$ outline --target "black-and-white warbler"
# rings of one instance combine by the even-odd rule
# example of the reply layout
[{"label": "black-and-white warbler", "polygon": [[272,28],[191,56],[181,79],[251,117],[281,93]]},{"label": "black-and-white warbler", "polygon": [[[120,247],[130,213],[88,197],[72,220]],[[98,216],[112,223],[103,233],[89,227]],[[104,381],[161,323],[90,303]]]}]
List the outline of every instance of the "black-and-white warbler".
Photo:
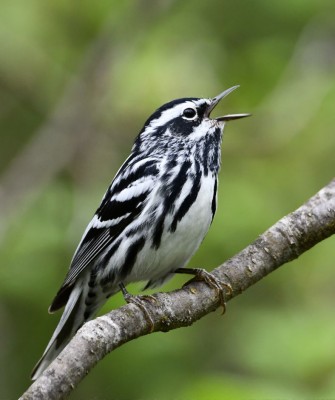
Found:
[{"label": "black-and-white warbler", "polygon": [[[136,139],[130,155],[118,171],[81,240],[74,255],[67,275],[49,309],[51,313],[65,306],[61,319],[41,359],[33,371],[32,378],[36,379],[60,352],[79,328],[97,312],[107,299],[121,289],[127,300],[142,305],[126,292],[125,287],[129,282],[146,281],[146,287],[158,286],[178,272],[187,272],[184,267],[200,245],[210,226],[216,209],[217,195],[217,177],[220,166],[222,133],[226,121],[245,117],[250,114],[234,114],[210,119],[210,113],[220,100],[239,86],[234,86],[212,99],[196,98],[182,98],[165,104],[152,114]],[[214,278],[208,273],[202,273],[206,280],[219,288]],[[190,272],[200,273],[198,269]]]}]

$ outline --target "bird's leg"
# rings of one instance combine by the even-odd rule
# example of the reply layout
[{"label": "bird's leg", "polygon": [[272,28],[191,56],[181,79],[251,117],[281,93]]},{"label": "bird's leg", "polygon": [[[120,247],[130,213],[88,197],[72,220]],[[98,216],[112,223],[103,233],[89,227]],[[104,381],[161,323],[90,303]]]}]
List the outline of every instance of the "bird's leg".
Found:
[{"label": "bird's leg", "polygon": [[156,302],[156,298],[150,295],[133,295],[128,292],[124,284],[120,282],[119,286],[123,295],[124,298],[127,303],[132,303],[138,306],[142,311],[144,315],[144,316],[150,327],[150,333],[153,332],[154,328],[154,323],[152,318],[146,307],[144,302],[149,300],[152,301]]},{"label": "bird's leg", "polygon": [[173,272],[176,272],[174,273],[190,274],[195,276],[194,280],[202,281],[206,282],[209,286],[216,290],[218,294],[222,308],[222,314],[224,314],[226,309],[226,305],[224,297],[224,293],[222,287],[226,287],[227,291],[231,294],[233,290],[232,289],[231,285],[223,282],[216,278],[215,276],[204,269],[200,268],[179,268]]}]

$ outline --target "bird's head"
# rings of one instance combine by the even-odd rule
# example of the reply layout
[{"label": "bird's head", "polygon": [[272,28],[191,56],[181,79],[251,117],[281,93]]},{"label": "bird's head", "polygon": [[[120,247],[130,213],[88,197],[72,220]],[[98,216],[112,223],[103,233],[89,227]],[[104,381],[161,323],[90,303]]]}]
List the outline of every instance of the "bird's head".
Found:
[{"label": "bird's head", "polygon": [[226,90],[214,98],[183,98],[175,100],[165,104],[159,108],[149,117],[141,131],[135,143],[135,147],[142,147],[143,150],[150,148],[152,144],[164,143],[166,147],[173,143],[192,143],[200,141],[207,136],[219,131],[221,136],[226,121],[243,118],[251,114],[230,114],[214,118],[210,118],[210,114],[220,101],[239,86],[235,86]]}]

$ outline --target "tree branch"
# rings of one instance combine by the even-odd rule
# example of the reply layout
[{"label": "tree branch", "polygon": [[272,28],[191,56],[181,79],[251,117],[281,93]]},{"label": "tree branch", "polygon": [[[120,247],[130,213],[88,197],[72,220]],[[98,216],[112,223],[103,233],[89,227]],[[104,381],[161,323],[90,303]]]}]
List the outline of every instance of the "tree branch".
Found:
[{"label": "tree branch", "polygon": [[[297,210],[283,218],[261,235],[250,245],[213,271],[213,273],[218,279],[231,285],[232,291],[227,291],[224,286],[226,302],[236,296],[280,266],[296,258],[319,242],[335,233],[335,178]],[[80,329],[69,344],[38,380],[34,382],[21,398],[22,400],[39,399],[63,399],[69,394],[96,364],[100,360],[107,354],[123,344],[150,333],[148,323],[141,310],[135,304],[129,304],[87,323]],[[167,331],[181,327],[188,326],[210,312],[218,308],[220,304],[218,293],[204,282],[196,282],[192,280],[181,289],[166,293],[158,293],[154,295],[154,301],[148,301],[147,308],[154,322],[154,331]]]}]

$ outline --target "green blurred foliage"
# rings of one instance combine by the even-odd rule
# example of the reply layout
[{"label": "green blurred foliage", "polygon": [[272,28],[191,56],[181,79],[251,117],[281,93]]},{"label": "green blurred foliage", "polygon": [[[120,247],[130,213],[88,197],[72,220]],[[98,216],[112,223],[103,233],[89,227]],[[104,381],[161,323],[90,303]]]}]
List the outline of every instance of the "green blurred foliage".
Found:
[{"label": "green blurred foliage", "polygon": [[[0,278],[0,398],[16,399],[29,384],[29,373],[43,351],[60,315],[49,316],[46,311],[65,274],[73,252],[109,181],[129,151],[133,140],[147,116],[158,106],[174,98],[189,96],[213,96],[238,82],[242,86],[219,106],[227,112],[252,112],[254,117],[227,125],[223,146],[218,212],[210,232],[190,264],[211,269],[248,244],[273,223],[300,205],[333,177],[335,142],[335,3],[331,0],[241,1],[176,1],[142,2],[113,0],[96,2],[2,0],[0,4],[0,117],[1,135],[0,158],[1,185]],[[73,393],[71,399],[278,399],[335,398],[334,241],[332,237],[289,265],[282,268],[228,304],[225,318],[215,312],[188,329],[151,335],[127,344],[103,360]],[[122,297],[116,296],[107,303],[102,312],[123,304]],[[180,287],[186,278],[177,276],[163,290]]]}]

